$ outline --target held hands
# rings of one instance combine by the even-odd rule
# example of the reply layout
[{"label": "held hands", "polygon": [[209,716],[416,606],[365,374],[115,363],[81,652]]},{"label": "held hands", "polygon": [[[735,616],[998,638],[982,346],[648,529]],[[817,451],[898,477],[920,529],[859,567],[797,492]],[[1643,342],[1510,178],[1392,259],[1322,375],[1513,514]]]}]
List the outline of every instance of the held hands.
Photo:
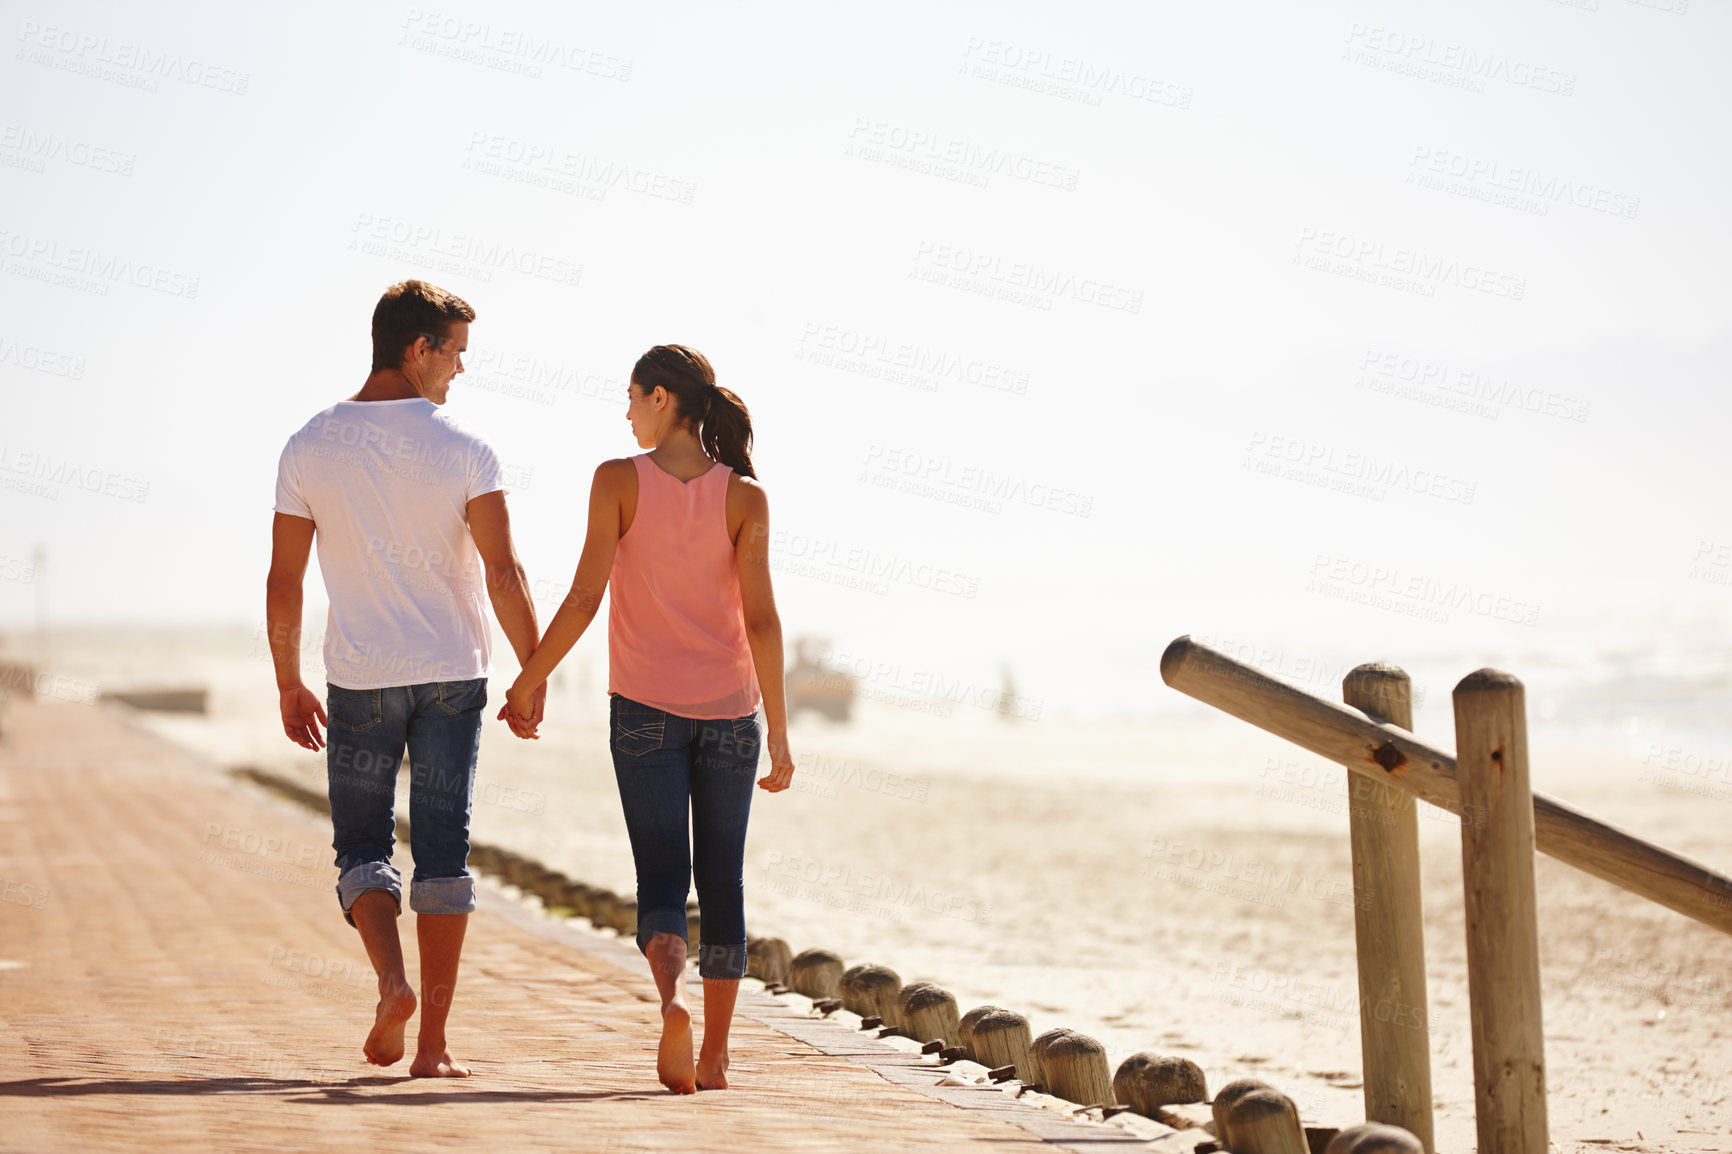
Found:
[{"label": "held hands", "polygon": [[530,690],[519,677],[508,690],[506,702],[497,716],[499,720],[506,721],[515,735],[522,739],[539,739],[537,728],[543,719],[546,693],[546,682],[542,683]]},{"label": "held hands", "polygon": [[328,721],[323,707],[318,698],[304,684],[280,689],[280,710],[286,736],[296,744],[313,751],[323,749],[325,742],[319,726],[328,727]]},{"label": "held hands", "polygon": [[789,787],[795,768],[794,761],[785,734],[780,736],[771,736],[766,742],[771,760],[771,772],[758,780],[757,785],[768,792],[781,792]]}]

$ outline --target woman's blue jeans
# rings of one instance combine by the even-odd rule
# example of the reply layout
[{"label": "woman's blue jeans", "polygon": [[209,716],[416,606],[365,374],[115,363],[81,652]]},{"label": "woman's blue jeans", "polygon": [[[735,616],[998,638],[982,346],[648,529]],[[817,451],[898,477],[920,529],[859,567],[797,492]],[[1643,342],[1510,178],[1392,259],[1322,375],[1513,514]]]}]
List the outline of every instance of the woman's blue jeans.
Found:
[{"label": "woman's blue jeans", "polygon": [[637,874],[637,943],[641,951],[659,932],[687,936],[686,899],[694,882],[700,909],[699,974],[706,979],[739,979],[746,973],[746,936],[743,908],[743,864],[747,824],[762,740],[756,715],[718,720],[684,718],[614,694],[610,700],[610,746]]}]

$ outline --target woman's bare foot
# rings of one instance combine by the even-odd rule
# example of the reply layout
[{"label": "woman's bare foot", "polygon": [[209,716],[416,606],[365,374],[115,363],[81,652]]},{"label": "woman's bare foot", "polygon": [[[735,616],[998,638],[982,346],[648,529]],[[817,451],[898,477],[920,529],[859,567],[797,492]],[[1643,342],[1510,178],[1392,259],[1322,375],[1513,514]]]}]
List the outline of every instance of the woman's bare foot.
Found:
[{"label": "woman's bare foot", "polygon": [[413,990],[400,978],[380,978],[380,1000],[376,1009],[375,1023],[364,1044],[363,1051],[368,1062],[380,1066],[389,1066],[401,1060],[405,1052],[405,1026],[417,1007],[417,1001]]},{"label": "woman's bare foot", "polygon": [[657,1069],[658,1078],[672,1093],[689,1094],[696,1091],[690,1010],[683,1000],[676,999],[662,1008],[664,1023],[658,1050]]},{"label": "woman's bare foot", "polygon": [[717,1056],[706,1050],[700,1053],[696,1067],[696,1085],[699,1090],[716,1090],[728,1088],[726,1073],[729,1062],[727,1051],[723,1051]]},{"label": "woman's bare foot", "polygon": [[416,1056],[409,1069],[409,1074],[413,1077],[468,1077],[471,1073],[470,1068],[458,1064],[451,1058],[448,1048],[441,1047],[436,1050],[419,1049]]}]

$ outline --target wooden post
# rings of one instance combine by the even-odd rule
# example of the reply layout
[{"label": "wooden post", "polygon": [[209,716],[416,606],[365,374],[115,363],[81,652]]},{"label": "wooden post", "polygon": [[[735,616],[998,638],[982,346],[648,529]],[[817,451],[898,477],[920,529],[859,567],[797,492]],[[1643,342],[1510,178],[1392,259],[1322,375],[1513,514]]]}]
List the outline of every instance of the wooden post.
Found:
[{"label": "wooden post", "polygon": [[865,1017],[860,1011],[855,989],[856,978],[866,969],[866,964],[856,964],[846,968],[839,981],[838,996],[842,1003],[842,1008]]},{"label": "wooden post", "polygon": [[1227,1146],[1235,1154],[1310,1154],[1308,1142],[1295,1105],[1287,1096],[1269,1086],[1261,1086],[1239,1094],[1229,1107],[1227,1122]]},{"label": "wooden post", "polygon": [[1029,1050],[1032,1043],[1031,1028],[1026,1018],[1016,1012],[994,1006],[982,1006],[970,1011],[959,1021],[959,1043],[966,1048],[972,1060],[990,1068],[1015,1067],[1017,1077],[1021,1078],[1028,1072]]},{"label": "wooden post", "polygon": [[1205,1076],[1199,1066],[1187,1058],[1161,1056],[1144,1050],[1126,1058],[1115,1073],[1112,1084],[1116,1099],[1144,1117],[1155,1118],[1157,1109],[1170,1105],[1208,1102]]},{"label": "wooden post", "polygon": [[1021,1079],[1025,1084],[1044,1087],[1048,1085],[1048,1076],[1044,1060],[1045,1054],[1052,1044],[1074,1032],[1066,1027],[1058,1027],[1044,1032],[1031,1042],[1028,1054],[1028,1070],[1021,1075]]},{"label": "wooden post", "polygon": [[562,904],[572,909],[577,916],[589,917],[591,909],[591,896],[594,892],[593,887],[581,882],[574,882],[567,885],[562,896]]},{"label": "wooden post", "polygon": [[973,1060],[972,1044],[974,1027],[981,1021],[991,1015],[1002,1011],[1002,1007],[988,1004],[976,1007],[961,1015],[958,1026],[956,1044],[964,1049]]},{"label": "wooden post", "polygon": [[[1401,1126],[1421,1139],[1427,1154],[1433,1150],[1432,1097],[1417,814],[1414,796],[1396,785],[1349,772],[1348,778],[1365,1112],[1368,1120]],[[1405,672],[1392,665],[1368,664],[1352,669],[1343,682],[1344,701],[1378,722],[1413,731],[1411,680]]]},{"label": "wooden post", "polygon": [[1402,1128],[1370,1122],[1341,1130],[1329,1143],[1324,1154],[1430,1154],[1417,1136]]},{"label": "wooden post", "polygon": [[903,1032],[915,1041],[925,1043],[942,1040],[948,1045],[954,1043],[958,1036],[958,1010],[956,1000],[950,992],[930,982],[916,982],[902,988],[897,998]]},{"label": "wooden post", "polygon": [[748,943],[748,975],[759,978],[767,985],[785,985],[789,980],[792,956],[791,947],[782,938],[751,938]]},{"label": "wooden post", "polygon": [[864,1018],[877,1016],[888,1026],[896,1027],[901,1025],[897,997],[902,986],[901,979],[895,971],[883,966],[867,964],[853,967],[844,973],[840,990],[844,1008]]},{"label": "wooden post", "polygon": [[790,965],[789,985],[798,993],[814,999],[837,997],[841,975],[846,970],[842,958],[834,952],[819,948],[810,948],[794,956]]},{"label": "wooden post", "polygon": [[1236,1078],[1214,1092],[1214,1099],[1209,1104],[1209,1109],[1214,1115],[1214,1136],[1228,1149],[1233,1149],[1233,1144],[1226,1139],[1226,1118],[1241,1095],[1262,1089],[1268,1084],[1253,1078]]},{"label": "wooden post", "polygon": [[1048,1091],[1056,1096],[1083,1106],[1116,1104],[1111,1073],[1104,1045],[1092,1037],[1072,1031],[1054,1039],[1044,1050],[1042,1061]]},{"label": "wooden post", "polygon": [[[1378,725],[1354,709],[1311,695],[1184,636],[1169,645],[1160,662],[1166,684],[1361,774],[1395,784],[1444,809],[1461,814],[1456,757],[1392,726]],[[1598,821],[1555,800],[1536,793],[1533,802],[1537,849],[1577,868],[1732,935],[1732,877]]]},{"label": "wooden post", "polygon": [[588,917],[592,924],[598,928],[613,926],[620,897],[614,891],[603,889],[591,894]]},{"label": "wooden post", "polygon": [[531,889],[531,880],[534,874],[541,870],[540,864],[514,853],[507,861],[505,874],[507,882],[528,893]]},{"label": "wooden post", "polygon": [[1525,724],[1525,693],[1521,682],[1510,674],[1484,668],[1463,678],[1453,693],[1460,799],[1468,974],[1474,1062],[1478,1149],[1503,1154],[1546,1154],[1548,1139],[1534,867],[1535,837]]}]

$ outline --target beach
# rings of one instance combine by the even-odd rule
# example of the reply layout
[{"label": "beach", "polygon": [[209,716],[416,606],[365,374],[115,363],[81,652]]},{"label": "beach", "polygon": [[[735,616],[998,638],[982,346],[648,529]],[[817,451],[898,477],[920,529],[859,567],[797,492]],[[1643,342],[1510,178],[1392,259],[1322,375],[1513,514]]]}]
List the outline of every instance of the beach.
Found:
[{"label": "beach", "polygon": [[[863,1146],[905,1152],[967,1149],[1088,1154],[1114,1149],[1190,1154],[1199,1140],[1142,1118],[1102,1122],[1074,1118],[941,1068],[910,1039],[869,1040],[847,1023],[813,1016],[809,999],[767,994],[756,980],[744,983],[730,1023],[730,1089],[701,1095],[671,1095],[656,1079],[654,1061],[660,1018],[643,958],[630,943],[544,912],[488,881],[480,882],[448,1039],[472,1066],[466,1080],[407,1077],[404,1064],[366,1065],[360,1044],[379,991],[350,928],[331,916],[335,867],[257,848],[307,846],[322,838],[323,817],[248,785],[132,724],[124,713],[39,701],[11,705],[0,760],[0,875],[6,882],[0,909],[0,1026],[6,1150],[577,1150],[621,1154],[698,1149],[723,1154],[783,1147],[846,1154]],[[692,972],[685,983],[696,1016],[704,1014],[703,985]]]},{"label": "beach", "polygon": [[[745,865],[749,931],[893,967],[905,980],[932,979],[954,992],[962,1008],[992,1002],[1025,1013],[1036,1032],[1063,1024],[1101,1039],[1113,1065],[1139,1049],[1192,1058],[1213,1087],[1254,1075],[1289,1093],[1308,1122],[1342,1126],[1363,1119],[1346,771],[1178,696],[1173,709],[1149,718],[1068,718],[1055,711],[1017,722],[967,702],[925,702],[886,693],[862,698],[847,726],[802,714],[790,733],[799,768],[793,790],[756,796]],[[1559,1149],[1723,1150],[1732,1145],[1732,1107],[1723,1070],[1732,1003],[1722,935],[1543,856],[1536,858],[1550,1126]],[[474,834],[592,884],[632,892],[631,861],[607,748],[605,679],[579,655],[554,681],[542,741],[517,742],[500,723],[487,726],[475,794]],[[1552,703],[1555,720],[1531,722],[1534,788],[1717,869],[1730,865],[1720,834],[1732,786],[1701,727],[1588,729],[1573,697]],[[210,685],[208,715],[137,714],[138,721],[217,765],[253,764],[322,787],[324,761],[281,738],[269,668],[257,638],[240,631],[62,641],[54,665],[72,680],[105,687],[161,681]],[[1438,1148],[1461,1151],[1475,1141],[1458,819],[1420,805],[1429,1005],[1376,1007],[1375,1012],[1431,1032]],[[1415,729],[1436,720],[1435,690]],[[496,709],[505,684],[497,672],[489,693]],[[317,844],[272,852],[327,855]]]}]

